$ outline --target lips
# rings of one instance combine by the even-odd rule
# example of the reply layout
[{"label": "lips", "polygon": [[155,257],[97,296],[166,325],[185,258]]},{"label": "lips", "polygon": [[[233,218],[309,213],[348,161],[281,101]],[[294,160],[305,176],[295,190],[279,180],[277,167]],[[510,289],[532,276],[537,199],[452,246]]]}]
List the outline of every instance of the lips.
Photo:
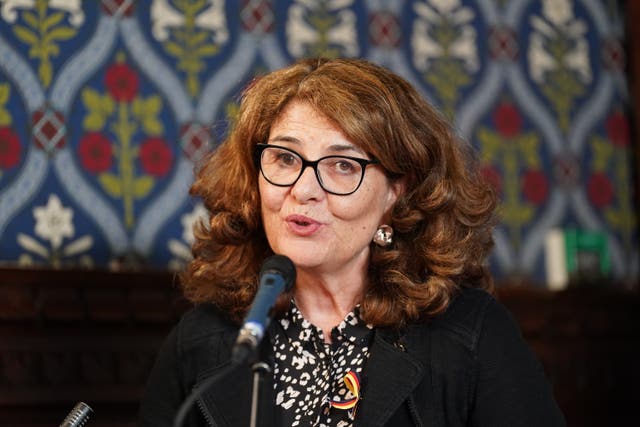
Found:
[{"label": "lips", "polygon": [[294,214],[286,216],[285,220],[290,230],[295,234],[302,236],[307,236],[311,235],[317,231],[321,227],[321,223],[313,219],[303,215]]}]

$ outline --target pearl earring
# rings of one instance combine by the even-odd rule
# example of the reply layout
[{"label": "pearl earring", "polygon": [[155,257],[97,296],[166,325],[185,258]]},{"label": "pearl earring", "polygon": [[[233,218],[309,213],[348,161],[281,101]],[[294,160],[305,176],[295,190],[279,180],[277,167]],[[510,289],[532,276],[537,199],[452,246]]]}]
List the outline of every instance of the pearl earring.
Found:
[{"label": "pearl earring", "polygon": [[375,233],[373,238],[373,242],[380,247],[384,247],[388,246],[392,243],[393,239],[393,229],[388,225],[383,224],[379,226]]}]

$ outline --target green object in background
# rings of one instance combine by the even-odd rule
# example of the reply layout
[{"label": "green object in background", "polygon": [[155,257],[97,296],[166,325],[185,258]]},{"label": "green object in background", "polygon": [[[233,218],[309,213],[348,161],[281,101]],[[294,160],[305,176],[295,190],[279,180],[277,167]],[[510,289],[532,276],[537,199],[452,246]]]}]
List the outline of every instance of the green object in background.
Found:
[{"label": "green object in background", "polygon": [[553,228],[546,233],[545,240],[545,260],[547,287],[553,290],[561,290],[569,286],[596,285],[608,278],[611,270],[611,262],[609,254],[606,234],[602,231],[586,230],[574,228],[561,229]]},{"label": "green object in background", "polygon": [[574,229],[566,229],[564,235],[567,270],[569,274],[571,282],[590,282],[608,276],[611,266],[606,236],[603,232]]}]

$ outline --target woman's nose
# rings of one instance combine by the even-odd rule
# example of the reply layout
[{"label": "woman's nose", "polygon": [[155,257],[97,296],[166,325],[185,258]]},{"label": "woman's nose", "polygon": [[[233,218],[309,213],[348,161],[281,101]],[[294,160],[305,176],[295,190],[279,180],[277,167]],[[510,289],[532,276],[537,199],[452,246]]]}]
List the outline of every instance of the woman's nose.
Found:
[{"label": "woman's nose", "polygon": [[316,175],[315,170],[311,167],[306,167],[297,181],[292,185],[291,193],[297,200],[302,201],[317,199],[324,197],[325,192],[321,186]]}]

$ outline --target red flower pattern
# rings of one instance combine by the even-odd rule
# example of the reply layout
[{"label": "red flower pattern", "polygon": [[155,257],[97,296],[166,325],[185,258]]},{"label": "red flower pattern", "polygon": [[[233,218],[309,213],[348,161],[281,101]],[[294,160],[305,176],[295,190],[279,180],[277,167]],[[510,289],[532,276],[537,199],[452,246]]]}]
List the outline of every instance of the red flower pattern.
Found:
[{"label": "red flower pattern", "polygon": [[127,63],[117,63],[110,66],[105,73],[105,84],[109,93],[116,101],[131,102],[137,94],[139,85],[138,76],[132,68]]},{"label": "red flower pattern", "polygon": [[524,197],[530,202],[537,205],[541,204],[548,198],[549,188],[548,181],[545,175],[539,170],[527,170],[522,177],[522,188]]},{"label": "red flower pattern", "polygon": [[522,118],[519,112],[513,104],[506,102],[502,102],[494,112],[493,119],[497,131],[505,138],[511,138],[520,133],[522,126]]},{"label": "red flower pattern", "polygon": [[90,172],[95,174],[107,171],[112,167],[112,147],[110,142],[107,137],[99,133],[89,133],[83,137],[79,144],[78,151],[81,163],[84,168]]},{"label": "red flower pattern", "polygon": [[610,178],[605,173],[599,172],[595,172],[590,177],[587,184],[587,193],[589,198],[595,207],[600,208],[610,205],[614,197],[614,190]]},{"label": "red flower pattern", "polygon": [[607,135],[613,145],[623,147],[628,146],[630,141],[630,133],[628,120],[621,111],[617,111],[608,117],[605,124]]},{"label": "red flower pattern", "polygon": [[0,129],[0,169],[7,170],[17,165],[20,159],[21,146],[17,134],[10,128],[4,127]]},{"label": "red flower pattern", "polygon": [[149,138],[140,146],[140,157],[142,168],[146,174],[152,175],[158,177],[162,177],[166,175],[172,167],[173,159],[173,153],[167,143],[162,138]]}]

